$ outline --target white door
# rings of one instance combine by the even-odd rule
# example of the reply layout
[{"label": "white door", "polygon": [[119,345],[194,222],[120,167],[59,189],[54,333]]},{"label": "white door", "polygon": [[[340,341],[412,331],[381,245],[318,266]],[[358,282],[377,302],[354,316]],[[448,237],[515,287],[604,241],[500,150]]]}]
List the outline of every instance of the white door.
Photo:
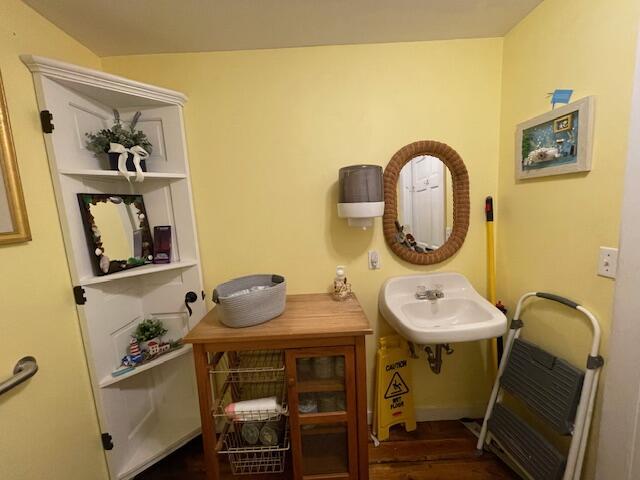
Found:
[{"label": "white door", "polygon": [[[192,354],[188,345],[159,358],[156,365],[150,364],[148,370],[138,366],[129,377],[113,377],[112,373],[119,365],[137,324],[149,315],[160,319],[169,332],[162,338],[169,340],[182,339],[202,316],[204,304],[200,295],[200,282],[196,266],[183,270],[176,270],[84,287],[86,303],[78,307],[85,333],[85,343],[93,361],[91,367],[97,406],[101,412],[101,429],[112,437],[113,449],[107,451],[107,458],[112,479],[129,478],[199,433],[200,422]],[[187,291],[196,291],[200,300],[191,306],[193,314],[190,318],[183,299]]]},{"label": "white door", "polygon": [[[168,330],[165,340],[176,340],[182,337],[204,316],[206,309],[202,294],[202,284],[186,156],[181,107],[159,102],[142,101],[114,92],[105,93],[99,89],[43,78],[37,86],[39,106],[52,112],[55,129],[45,136],[73,285],[84,289],[85,303],[77,307],[102,432],[109,435],[113,446],[106,449],[110,478],[121,480],[131,478],[199,433],[200,420],[191,346],[184,346],[121,376],[112,375],[126,353],[130,337],[139,322],[150,315],[160,319]],[[172,225],[172,264],[147,266],[126,271],[132,276],[95,277],[78,204],[77,193],[142,194],[151,228],[157,225]],[[147,179],[143,184],[128,183],[123,177],[104,177],[104,164],[85,148],[85,133],[112,125],[114,105],[120,109],[123,119],[129,118],[137,109],[143,112],[138,128],[146,131],[154,146],[153,154],[147,161],[148,171],[168,176]],[[190,317],[185,301],[186,292],[196,292],[197,300],[190,305],[193,313]]]},{"label": "white door", "polygon": [[638,52],[629,136],[630,140],[625,177],[619,257],[614,302],[614,311],[608,358],[605,365],[606,377],[597,456],[596,476],[597,480],[634,480],[640,478],[640,299],[638,293],[640,286],[640,191],[640,145],[637,141],[640,137],[640,47]]},{"label": "white door", "polygon": [[429,246],[436,248],[444,243],[445,235],[445,211],[444,164],[437,158],[430,156],[423,156],[412,159],[412,219],[413,233],[416,240]]}]

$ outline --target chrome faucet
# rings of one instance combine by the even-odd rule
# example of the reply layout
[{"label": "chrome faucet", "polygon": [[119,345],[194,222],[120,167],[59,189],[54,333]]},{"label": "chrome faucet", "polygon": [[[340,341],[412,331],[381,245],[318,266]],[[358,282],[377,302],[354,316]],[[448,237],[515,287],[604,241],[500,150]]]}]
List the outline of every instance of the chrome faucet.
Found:
[{"label": "chrome faucet", "polygon": [[423,285],[418,285],[416,291],[415,295],[417,299],[434,301],[438,299],[444,298],[444,292],[440,288],[436,287],[431,289],[427,289],[427,287]]}]

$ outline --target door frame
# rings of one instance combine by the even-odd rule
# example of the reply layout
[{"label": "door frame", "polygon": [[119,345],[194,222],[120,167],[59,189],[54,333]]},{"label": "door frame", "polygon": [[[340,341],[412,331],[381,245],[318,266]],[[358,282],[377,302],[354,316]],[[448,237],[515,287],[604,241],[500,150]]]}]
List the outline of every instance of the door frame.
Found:
[{"label": "door frame", "polygon": [[640,136],[640,42],[637,49],[630,122],[627,161],[625,175],[617,275],[615,288],[612,326],[609,343],[603,406],[601,415],[596,470],[596,479],[601,480],[615,479],[620,480],[632,480],[640,477],[640,368],[640,350],[637,346],[640,339],[640,322],[637,317],[640,310],[640,297],[637,293],[640,264],[640,251],[637,247],[640,243],[640,192],[637,186],[640,182],[640,144],[637,140]]}]

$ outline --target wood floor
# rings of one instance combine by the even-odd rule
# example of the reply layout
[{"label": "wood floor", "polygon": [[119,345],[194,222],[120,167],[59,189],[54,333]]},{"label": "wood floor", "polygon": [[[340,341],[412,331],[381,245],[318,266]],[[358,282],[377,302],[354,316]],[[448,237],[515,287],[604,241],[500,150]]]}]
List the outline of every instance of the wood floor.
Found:
[{"label": "wood floor", "polygon": [[[478,457],[475,452],[475,438],[461,423],[453,421],[421,422],[415,432],[407,433],[401,428],[397,428],[392,431],[390,440],[382,443],[379,447],[369,446],[370,480],[502,480],[517,479],[518,477],[496,457],[488,453]],[[135,480],[204,480],[204,467],[202,459],[202,442],[198,437],[160,462],[136,477]],[[280,475],[256,476],[257,479],[282,479],[286,476]],[[247,476],[233,478],[248,480]],[[224,468],[227,479],[228,468]]]}]

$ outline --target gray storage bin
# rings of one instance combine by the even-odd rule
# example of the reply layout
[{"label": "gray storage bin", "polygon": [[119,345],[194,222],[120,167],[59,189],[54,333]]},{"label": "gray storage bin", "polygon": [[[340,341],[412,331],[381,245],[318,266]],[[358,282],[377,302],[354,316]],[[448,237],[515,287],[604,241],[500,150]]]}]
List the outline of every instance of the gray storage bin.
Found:
[{"label": "gray storage bin", "polygon": [[219,310],[221,322],[230,327],[237,328],[255,325],[268,321],[280,315],[284,311],[286,302],[286,283],[283,276],[272,274],[263,274],[261,275],[252,275],[238,278],[222,284],[216,287],[213,292],[213,300]]}]

